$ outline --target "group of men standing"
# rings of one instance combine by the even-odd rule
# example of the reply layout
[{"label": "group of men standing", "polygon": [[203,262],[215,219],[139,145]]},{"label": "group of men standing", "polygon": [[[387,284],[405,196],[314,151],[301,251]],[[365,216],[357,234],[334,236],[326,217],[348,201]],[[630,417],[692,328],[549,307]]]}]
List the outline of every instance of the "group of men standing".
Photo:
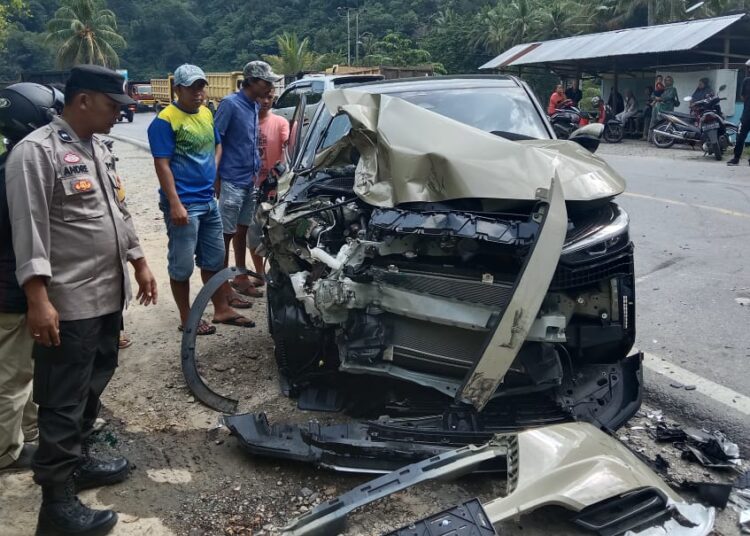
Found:
[{"label": "group of men standing", "polygon": [[[0,453],[0,470],[33,468],[35,481],[43,488],[36,534],[40,536],[89,536],[105,534],[118,522],[115,511],[90,509],[77,500],[79,490],[121,482],[129,475],[130,465],[127,459],[101,460],[92,456],[88,445],[101,404],[99,399],[118,365],[118,344],[123,309],[131,299],[127,262],[132,264],[138,288],[136,298],[143,306],[157,303],[157,284],[141,249],[125,199],[125,187],[117,171],[115,155],[98,135],[108,133],[117,121],[121,105],[133,102],[124,92],[124,78],[107,68],[88,65],[73,68],[63,94],[37,84],[18,84],[0,92],[0,131],[9,141],[9,153],[0,156]],[[197,264],[205,281],[227,265],[229,245],[234,238],[236,264],[243,268],[246,244],[250,246],[258,278],[238,277],[215,293],[213,323],[249,327],[255,324],[235,310],[251,306],[245,297],[262,296],[263,260],[253,252],[261,237],[254,216],[257,200],[255,191],[280,157],[290,132],[287,121],[270,113],[277,76],[264,61],[245,65],[241,90],[223,100],[215,116],[203,105],[207,80],[201,68],[182,64],[174,74],[175,101],[159,113],[147,131],[160,186],[159,201],[168,233],[167,263],[171,289],[180,313],[179,329],[184,326],[189,310],[189,278]],[[216,327],[203,321],[197,331],[201,335],[213,333]]]},{"label": "group of men standing", "polygon": [[[252,61],[245,66],[240,90],[222,100],[215,116],[204,106],[207,77],[199,67],[187,64],[178,67],[174,74],[175,101],[159,113],[148,129],[149,141],[160,186],[160,206],[164,215],[168,237],[168,269],[171,289],[180,314],[180,330],[185,325],[189,312],[189,280],[196,264],[205,282],[227,265],[230,247],[234,241],[235,263],[240,268],[246,268],[245,251],[249,245],[254,267],[260,277],[239,276],[224,286],[213,296],[214,324],[228,324],[241,327],[254,327],[254,322],[236,311],[252,305],[244,297],[262,297],[263,275],[263,259],[254,252],[260,242],[260,231],[254,218],[257,202],[257,187],[263,182],[288,139],[288,122],[270,112],[273,100],[274,84],[279,78],[264,61]],[[216,332],[216,327],[202,320],[197,329],[197,335],[208,335]]]}]

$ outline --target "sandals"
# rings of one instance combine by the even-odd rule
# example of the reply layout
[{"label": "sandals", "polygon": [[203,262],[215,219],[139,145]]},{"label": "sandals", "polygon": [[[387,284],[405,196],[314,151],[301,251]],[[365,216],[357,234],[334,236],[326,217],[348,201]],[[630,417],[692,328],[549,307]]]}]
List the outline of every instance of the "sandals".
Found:
[{"label": "sandals", "polygon": [[[196,331],[196,335],[200,336],[205,335],[210,335],[216,333],[216,327],[209,324],[204,320],[201,320]],[[178,331],[183,332],[183,326],[178,326]]]},{"label": "sandals", "polygon": [[249,297],[258,298],[263,297],[264,293],[253,285],[242,288],[235,288],[235,292],[241,295]]},{"label": "sandals", "polygon": [[255,327],[255,322],[252,321],[241,315],[237,315],[223,320],[212,320],[212,324],[224,324],[237,327],[250,328]]},{"label": "sandals", "polygon": [[252,307],[253,303],[242,299],[241,295],[236,295],[229,299],[229,306],[235,309],[248,309]]},{"label": "sandals", "polygon": [[118,348],[121,350],[130,347],[133,343],[132,339],[131,339],[126,335],[124,333],[120,335],[118,343]]}]

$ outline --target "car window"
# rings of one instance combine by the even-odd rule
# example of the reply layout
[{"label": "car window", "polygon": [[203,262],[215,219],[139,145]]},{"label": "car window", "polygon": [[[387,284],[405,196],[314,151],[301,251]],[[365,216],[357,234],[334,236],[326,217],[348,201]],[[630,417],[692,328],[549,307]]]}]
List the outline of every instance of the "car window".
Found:
[{"label": "car window", "polygon": [[322,95],[325,86],[323,82],[316,82],[311,85],[313,86],[301,87],[299,89],[299,94],[305,94],[307,99],[307,105],[316,104],[322,99]]},{"label": "car window", "polygon": [[485,88],[455,89],[435,91],[416,91],[400,93],[396,95],[416,105],[487,132],[507,132],[537,139],[548,139],[549,135],[540,116],[526,92],[521,88],[509,88]]},{"label": "car window", "polygon": [[[389,95],[402,98],[412,103],[463,123],[488,132],[505,132],[535,139],[549,139],[550,135],[531,99],[522,88],[514,87],[427,90],[393,93]],[[333,118],[325,112],[318,116],[317,124],[323,122],[322,126],[316,124],[311,135],[311,146],[305,152],[303,165],[310,166],[315,153],[331,146],[348,133],[351,126],[347,115],[340,115]]]},{"label": "car window", "polygon": [[290,88],[281,95],[277,101],[275,107],[278,108],[287,108],[296,107],[299,101],[299,91],[303,88],[297,87],[293,87],[295,88]]}]

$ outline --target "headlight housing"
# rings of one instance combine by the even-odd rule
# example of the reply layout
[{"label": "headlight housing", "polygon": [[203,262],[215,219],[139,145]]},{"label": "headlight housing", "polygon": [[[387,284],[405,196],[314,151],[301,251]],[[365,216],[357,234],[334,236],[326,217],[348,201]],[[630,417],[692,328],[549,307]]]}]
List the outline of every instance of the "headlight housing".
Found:
[{"label": "headlight housing", "polygon": [[616,204],[610,204],[609,218],[599,218],[599,221],[590,223],[584,227],[584,231],[577,234],[564,244],[561,255],[561,261],[574,264],[584,262],[619,251],[629,244],[629,215]]}]

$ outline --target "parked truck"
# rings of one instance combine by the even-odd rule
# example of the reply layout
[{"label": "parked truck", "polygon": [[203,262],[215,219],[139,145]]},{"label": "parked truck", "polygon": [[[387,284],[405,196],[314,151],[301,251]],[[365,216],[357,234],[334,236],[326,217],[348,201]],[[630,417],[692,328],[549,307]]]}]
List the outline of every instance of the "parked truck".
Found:
[{"label": "parked truck", "polygon": [[128,82],[128,95],[136,101],[138,111],[149,110],[154,108],[155,101],[152,92],[152,87],[149,81]]},{"label": "parked truck", "polygon": [[[241,71],[233,71],[229,72],[212,72],[206,73],[208,85],[206,89],[206,99],[204,103],[213,113],[217,108],[223,98],[234,93],[240,89],[243,79],[243,75]],[[151,79],[151,88],[155,108],[158,112],[174,100],[173,76],[170,74],[167,79]],[[277,95],[283,90],[283,80],[276,84]]]}]

